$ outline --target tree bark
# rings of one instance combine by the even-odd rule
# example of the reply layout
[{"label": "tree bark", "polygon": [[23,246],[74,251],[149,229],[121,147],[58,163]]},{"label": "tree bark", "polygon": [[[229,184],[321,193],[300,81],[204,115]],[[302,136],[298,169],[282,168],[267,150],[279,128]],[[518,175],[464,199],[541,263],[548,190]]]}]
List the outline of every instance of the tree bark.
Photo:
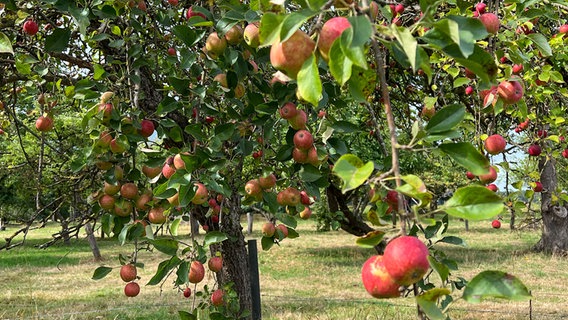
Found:
[{"label": "tree bark", "polygon": [[228,207],[230,214],[223,215],[220,221],[220,231],[226,233],[229,239],[222,243],[222,251],[224,264],[223,271],[220,275],[218,284],[223,285],[230,282],[234,283],[233,288],[237,293],[240,301],[241,312],[247,311],[252,313],[252,304],[251,285],[248,255],[242,227],[240,223],[240,217],[242,213],[240,202],[240,196],[235,190],[231,197],[225,203]]},{"label": "tree bark", "polygon": [[94,235],[93,229],[90,223],[86,223],[88,224],[85,224],[85,230],[87,234],[87,239],[88,241],[94,257],[95,261],[98,262],[102,260],[102,255],[101,257],[100,251],[97,244],[96,239]]},{"label": "tree bark", "polygon": [[555,255],[566,255],[568,252],[568,208],[560,202],[553,202],[552,196],[556,191],[557,183],[556,166],[556,162],[553,158],[542,157],[539,163],[539,167],[541,174],[541,179],[544,189],[541,195],[542,232],[540,241],[535,246],[535,250],[544,252]]}]

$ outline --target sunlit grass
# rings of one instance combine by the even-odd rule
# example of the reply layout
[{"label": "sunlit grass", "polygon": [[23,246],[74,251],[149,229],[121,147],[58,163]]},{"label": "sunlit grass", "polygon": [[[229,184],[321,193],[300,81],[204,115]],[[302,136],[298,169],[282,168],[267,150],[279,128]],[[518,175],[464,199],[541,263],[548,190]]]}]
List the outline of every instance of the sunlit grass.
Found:
[{"label": "sunlit grass", "polygon": [[[52,233],[57,231],[56,224],[28,235],[29,241],[26,246],[0,252],[0,319],[177,319],[177,310],[190,308],[192,302],[173,289],[170,280],[161,286],[144,286],[154,273],[158,264],[166,255],[141,252],[138,259],[146,264],[140,272],[142,288],[141,294],[135,298],[126,298],[122,292],[124,284],[119,278],[117,269],[100,281],[91,280],[92,273],[99,264],[94,262],[88,245],[82,235],[79,240],[72,239],[69,245],[59,244],[42,250],[32,247],[47,240]],[[414,319],[416,312],[413,298],[381,300],[372,299],[365,291],[360,280],[360,266],[375,251],[358,247],[353,236],[341,231],[317,232],[312,221],[299,224],[300,238],[287,239],[269,251],[259,250],[259,262],[263,319]],[[520,278],[533,293],[532,309],[533,319],[563,319],[568,317],[568,306],[564,302],[568,296],[568,263],[566,259],[533,253],[530,249],[539,239],[539,230],[510,231],[506,228],[492,229],[489,222],[470,223],[470,232],[465,232],[462,222],[453,221],[448,234],[461,236],[468,246],[436,245],[459,263],[459,270],[453,272],[452,276],[470,279],[480,271],[490,269],[504,270]],[[450,313],[453,319],[529,319],[529,301],[511,302],[498,300],[472,305],[458,300]],[[118,254],[130,254],[134,247],[130,244],[120,246],[114,239],[98,240],[106,266],[119,267]],[[0,232],[0,240],[12,234],[16,227],[11,227],[6,231]],[[249,238],[260,238],[257,224],[256,230]],[[188,225],[183,225],[180,234],[188,234]],[[208,277],[208,285],[214,285],[214,278]]]}]

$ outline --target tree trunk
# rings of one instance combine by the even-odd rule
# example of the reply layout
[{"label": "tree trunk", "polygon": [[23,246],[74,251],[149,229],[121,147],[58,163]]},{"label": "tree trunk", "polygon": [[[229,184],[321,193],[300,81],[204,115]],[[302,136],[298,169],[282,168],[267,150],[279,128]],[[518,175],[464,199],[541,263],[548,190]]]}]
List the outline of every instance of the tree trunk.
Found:
[{"label": "tree trunk", "polygon": [[247,234],[250,235],[252,234],[253,230],[253,225],[254,213],[252,212],[248,212],[247,215]]},{"label": "tree trunk", "polygon": [[224,232],[230,238],[222,243],[222,250],[224,265],[224,272],[220,274],[219,283],[221,286],[229,282],[234,284],[233,289],[237,292],[240,302],[241,312],[245,311],[252,312],[252,300],[250,275],[248,255],[242,227],[240,223],[240,217],[242,213],[240,202],[240,195],[235,191],[229,200],[227,198],[225,203],[228,207],[229,214],[223,215],[220,221],[220,231]]},{"label": "tree trunk", "polygon": [[550,158],[542,157],[539,163],[539,168],[541,172],[541,182],[545,190],[541,193],[542,234],[540,240],[535,246],[535,250],[558,255],[566,255],[568,252],[568,207],[557,201],[553,203],[552,196],[556,191],[557,183],[555,160]]},{"label": "tree trunk", "polygon": [[96,239],[94,235],[93,229],[90,223],[86,223],[88,224],[85,224],[85,230],[87,235],[87,239],[91,248],[95,261],[98,262],[102,260],[102,255],[101,257],[100,251],[97,244]]}]

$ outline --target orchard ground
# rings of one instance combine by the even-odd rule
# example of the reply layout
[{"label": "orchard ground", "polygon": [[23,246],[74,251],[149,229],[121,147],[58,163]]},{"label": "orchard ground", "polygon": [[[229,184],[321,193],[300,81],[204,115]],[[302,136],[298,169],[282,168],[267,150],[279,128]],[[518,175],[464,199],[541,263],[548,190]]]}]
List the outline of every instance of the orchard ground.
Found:
[{"label": "orchard ground", "polygon": [[[177,319],[177,310],[190,308],[193,297],[188,299],[172,288],[171,280],[161,286],[145,286],[164,255],[141,252],[139,258],[146,266],[140,271],[142,292],[135,298],[126,298],[123,293],[124,284],[120,279],[117,268],[102,280],[91,280],[92,273],[99,264],[92,261],[92,255],[84,236],[79,241],[73,240],[69,246],[58,245],[42,250],[33,248],[33,245],[47,241],[58,228],[55,224],[29,234],[27,246],[0,252],[0,319]],[[360,270],[363,263],[375,251],[358,247],[353,236],[341,231],[317,232],[314,221],[301,221],[299,225],[300,238],[287,239],[279,246],[275,246],[269,251],[259,251],[263,319],[412,319],[416,317],[415,305],[411,298],[379,300],[371,298],[365,291],[360,280]],[[530,248],[539,238],[540,230],[509,231],[505,220],[501,229],[491,229],[491,221],[470,223],[470,231],[465,233],[462,221],[453,220],[448,234],[461,236],[468,244],[466,248],[446,245],[445,252],[459,263],[460,269],[453,272],[453,276],[469,279],[479,272],[486,269],[505,270],[520,278],[532,292],[532,319],[568,319],[568,260],[530,252]],[[529,301],[517,302],[495,300],[476,305],[457,302],[450,313],[453,319],[529,319]],[[132,245],[119,246],[116,240],[98,240],[101,251],[109,266],[117,267],[117,253],[130,254]],[[13,233],[17,226],[9,225],[7,231],[0,232],[0,240]],[[257,220],[252,238],[260,238],[261,221]],[[210,272],[205,276],[210,286],[215,282]],[[188,234],[188,225],[184,223],[179,234]]]}]

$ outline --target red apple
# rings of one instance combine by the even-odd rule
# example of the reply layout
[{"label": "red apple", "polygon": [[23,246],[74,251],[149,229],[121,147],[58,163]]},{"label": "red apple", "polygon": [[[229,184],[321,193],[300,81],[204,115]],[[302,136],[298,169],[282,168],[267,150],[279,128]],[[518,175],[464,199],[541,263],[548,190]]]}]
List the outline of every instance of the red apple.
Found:
[{"label": "red apple", "polygon": [[309,219],[312,214],[312,212],[310,208],[306,206],[299,214],[300,218],[305,220]]},{"label": "red apple", "polygon": [[429,263],[428,259],[429,251],[425,244],[416,237],[408,236],[401,236],[389,242],[385,248],[383,259],[385,268],[396,283],[407,286],[416,283],[425,275],[429,268]]},{"label": "red apple", "polygon": [[120,154],[125,152],[126,150],[126,146],[120,141],[122,140],[117,140],[117,138],[115,138],[110,141],[109,147],[112,153],[116,154]]},{"label": "red apple", "polygon": [[[228,89],[228,84],[227,77],[225,73],[220,73],[216,75],[213,80],[217,82],[224,88]],[[195,119],[195,116],[194,117]]]},{"label": "red apple", "polygon": [[129,282],[135,280],[137,277],[137,270],[135,265],[131,264],[126,264],[121,267],[120,271],[120,275],[121,279],[125,282]]},{"label": "red apple", "polygon": [[256,199],[260,199],[262,196],[262,189],[261,187],[258,179],[252,179],[254,180],[249,180],[245,185],[245,193],[249,196]]},{"label": "red apple", "polygon": [[167,218],[164,214],[164,208],[160,207],[153,207],[148,213],[148,220],[153,224],[162,224],[166,222]]},{"label": "red apple", "polygon": [[259,29],[257,25],[255,24],[248,24],[245,28],[245,29],[243,33],[243,37],[246,43],[252,48],[256,48],[260,45],[259,34]]},{"label": "red apple", "polygon": [[264,190],[267,190],[272,188],[276,185],[276,181],[277,181],[276,177],[274,174],[270,174],[266,176],[262,176],[258,179],[260,187]]},{"label": "red apple", "polygon": [[547,131],[545,130],[537,130],[537,136],[540,138],[546,138],[547,136]]},{"label": "red apple", "polygon": [[476,176],[471,172],[468,171],[466,174],[466,177],[470,180],[476,179],[475,178]]},{"label": "red apple", "polygon": [[504,151],[506,147],[507,143],[505,139],[500,135],[499,134],[495,134],[490,136],[486,139],[484,143],[485,149],[489,154],[495,155],[500,153]]},{"label": "red apple", "polygon": [[493,220],[492,223],[492,227],[496,229],[499,229],[501,226],[501,222],[498,220]]},{"label": "red apple", "polygon": [[470,95],[473,94],[474,90],[472,86],[467,86],[465,89],[465,93],[466,95]]},{"label": "red apple", "polygon": [[299,204],[301,199],[300,192],[296,189],[292,187],[288,187],[277,194],[277,202],[282,206],[295,206]]},{"label": "red apple", "polygon": [[318,49],[322,57],[325,61],[329,61],[329,52],[333,43],[341,34],[344,30],[351,27],[351,25],[348,19],[344,17],[333,17],[324,23],[324,24],[319,35],[318,44]]},{"label": "red apple", "polygon": [[45,132],[50,131],[53,127],[53,119],[49,116],[45,116],[41,115],[36,121],[35,125],[37,130],[41,132]]},{"label": "red apple", "polygon": [[120,183],[118,183],[115,185],[109,183],[105,181],[104,183],[103,192],[108,195],[112,195],[111,196],[116,194],[120,191],[121,187]]},{"label": "red apple", "polygon": [[397,15],[401,15],[404,11],[405,8],[404,7],[402,4],[396,4],[395,7],[395,12]]},{"label": "red apple", "polygon": [[[184,297],[189,298],[191,295],[191,290],[188,286],[183,292]],[[178,0],[174,0],[176,1]]]},{"label": "red apple", "polygon": [[208,262],[208,267],[211,271],[216,272],[218,272],[222,270],[223,265],[223,261],[222,257],[216,256],[214,256],[210,258]]},{"label": "red apple", "polygon": [[565,25],[560,26],[558,31],[561,35],[562,34],[568,33],[568,24],[563,24]]},{"label": "red apple", "polygon": [[[435,107],[433,106],[424,106],[422,109],[420,114],[421,118],[428,119],[430,119],[435,115],[436,111]],[[374,135],[374,130],[373,133]]]},{"label": "red apple", "polygon": [[298,111],[295,104],[291,102],[286,102],[279,111],[280,114],[283,119],[291,119],[295,117],[297,115]]},{"label": "red apple", "polygon": [[537,181],[536,180],[535,185],[533,188],[533,191],[536,192],[542,192],[543,190],[543,186],[541,182]]},{"label": "red apple", "polygon": [[149,178],[152,179],[159,175],[162,171],[162,168],[160,167],[150,167],[146,165],[143,165],[142,167],[142,171],[144,175],[145,175]]},{"label": "red apple", "polygon": [[205,20],[207,20],[207,18],[203,13],[193,10],[193,7],[190,7],[186,13],[186,18],[189,19],[195,16],[199,16],[203,18]]},{"label": "red apple", "polygon": [[498,189],[497,185],[496,185],[492,183],[492,184],[487,185],[486,188],[494,192],[497,192],[498,190]]},{"label": "red apple", "polygon": [[303,205],[307,206],[311,205],[311,201],[309,196],[306,191],[301,191],[300,194],[301,200],[300,200]]},{"label": "red apple", "polygon": [[201,183],[194,183],[195,186],[197,186],[197,189],[194,197],[193,197],[191,202],[198,205],[202,204],[206,202],[208,198],[208,191],[206,187]]},{"label": "red apple", "polygon": [[563,150],[561,154],[562,154],[562,157],[567,158],[568,158],[568,149],[564,149],[566,150]]},{"label": "red apple", "polygon": [[132,212],[133,208],[133,207],[132,203],[126,200],[122,199],[118,199],[115,203],[114,210],[114,214],[120,217],[129,217]]},{"label": "red apple", "polygon": [[521,64],[514,64],[512,68],[512,73],[514,74],[518,74],[523,71],[523,65]]},{"label": "red apple", "polygon": [[125,285],[124,292],[127,297],[134,297],[138,295],[140,291],[140,286],[135,282],[131,282]]},{"label": "red apple", "polygon": [[284,224],[280,224],[275,227],[282,233],[283,238],[289,237],[288,236],[288,229]]},{"label": "red apple", "polygon": [[214,291],[211,296],[211,302],[213,306],[220,306],[224,304],[224,292],[222,289],[218,289]]},{"label": "red apple", "polygon": [[31,20],[28,20],[24,22],[23,27],[23,31],[27,34],[31,36],[33,36],[37,33],[39,29],[38,25],[35,21]]},{"label": "red apple", "polygon": [[306,150],[312,147],[314,142],[313,137],[309,131],[305,130],[300,130],[295,133],[295,134],[293,138],[293,142],[296,148],[303,150]]},{"label": "red apple", "polygon": [[168,47],[167,54],[170,56],[175,56],[176,54],[176,49],[172,47],[170,47],[169,49]]},{"label": "red apple", "polygon": [[145,192],[138,197],[135,202],[135,206],[138,210],[143,211],[147,210],[150,206],[149,207],[148,203],[153,200],[153,196],[151,192],[152,191],[148,192]]},{"label": "red apple", "polygon": [[308,163],[308,153],[306,150],[302,150],[298,148],[295,147],[292,152],[292,157],[295,162],[303,164],[306,163]]},{"label": "red apple", "polygon": [[306,162],[314,166],[319,166],[320,162],[318,155],[317,150],[314,145],[308,150],[307,155],[307,157]]},{"label": "red apple", "polygon": [[488,33],[492,34],[496,34],[498,31],[500,26],[500,22],[498,17],[493,13],[484,13],[479,16],[480,21],[483,23]]},{"label": "red apple", "polygon": [[361,273],[363,285],[368,293],[375,298],[392,298],[399,297],[401,294],[399,290],[400,285],[396,283],[386,270],[384,264],[384,257],[380,255],[376,255],[369,258],[363,265]]},{"label": "red apple", "polygon": [[523,96],[523,88],[520,82],[516,81],[509,81],[505,80],[500,83],[498,87],[497,91],[499,95],[503,100],[505,104],[513,104],[518,102]]},{"label": "red apple", "polygon": [[162,175],[167,179],[168,179],[172,176],[173,176],[176,171],[175,167],[174,166],[167,163],[163,165],[162,171]]},{"label": "red apple", "polygon": [[490,170],[489,173],[481,175],[479,175],[480,182],[484,184],[486,184],[494,182],[497,178],[497,173],[494,167],[491,166],[489,169]]},{"label": "red apple", "polygon": [[293,118],[289,119],[289,123],[292,128],[296,130],[301,130],[306,128],[307,118],[307,114],[302,110],[298,110],[296,115]]},{"label": "red apple", "polygon": [[262,227],[262,234],[267,237],[271,237],[275,234],[276,230],[274,223],[270,222],[266,222]]},{"label": "red apple", "polygon": [[137,197],[138,193],[138,187],[133,183],[126,183],[122,185],[120,189],[120,193],[123,198],[129,199],[133,199]]},{"label": "red apple", "polygon": [[327,114],[325,110],[320,110],[318,113],[318,118],[325,118]]},{"label": "red apple", "polygon": [[486,8],[486,4],[482,2],[478,3],[477,3],[475,7],[475,10],[481,14],[485,13]]},{"label": "red apple", "polygon": [[295,79],[303,64],[312,54],[315,48],[315,43],[305,32],[298,30],[289,38],[283,42],[278,42],[272,45],[270,52],[270,61],[274,68],[281,71],[291,78]]},{"label": "red apple", "polygon": [[104,195],[100,197],[98,202],[99,202],[100,207],[108,211],[110,211],[114,209],[115,202],[116,200],[113,196],[106,194],[104,194]]},{"label": "red apple", "polygon": [[535,144],[529,146],[528,150],[528,154],[531,156],[539,156],[541,154],[542,150],[540,146]]},{"label": "red apple", "polygon": [[199,261],[195,260],[191,262],[189,274],[188,276],[190,284],[191,283],[197,283],[201,282],[204,278],[205,274],[205,270],[203,264]]},{"label": "red apple", "polygon": [[215,58],[223,54],[227,46],[227,42],[225,38],[223,37],[219,37],[217,33],[218,32],[212,32],[208,37],[206,41],[206,45],[205,46],[209,55],[213,58]]}]

